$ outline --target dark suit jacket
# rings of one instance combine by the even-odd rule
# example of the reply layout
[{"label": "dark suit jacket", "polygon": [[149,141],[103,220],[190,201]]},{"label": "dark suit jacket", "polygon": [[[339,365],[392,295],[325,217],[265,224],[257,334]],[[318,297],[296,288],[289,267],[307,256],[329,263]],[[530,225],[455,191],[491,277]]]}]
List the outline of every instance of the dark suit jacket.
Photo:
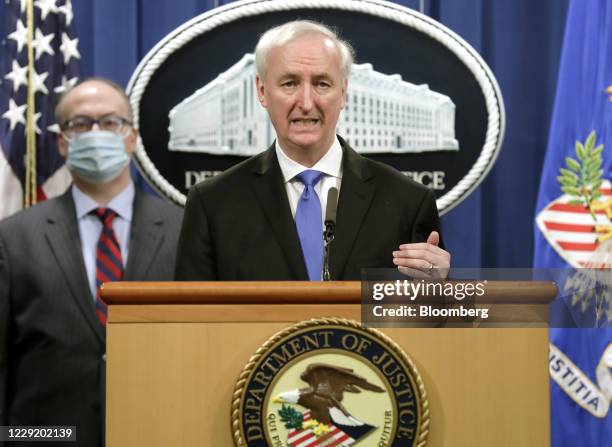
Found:
[{"label": "dark suit jacket", "polygon": [[[257,155],[213,178],[205,180],[191,189],[187,201],[177,256],[176,280],[308,280],[307,273],[295,224],[291,213],[282,175],[273,146],[264,153]],[[369,160],[359,155],[341,139],[343,150],[343,172],[337,212],[336,236],[330,247],[330,271],[332,280],[360,280],[360,269],[368,267],[394,267],[391,254],[402,243],[425,241],[431,230],[439,230],[438,214],[433,193],[427,188],[413,181],[387,165]]]},{"label": "dark suit jacket", "polygon": [[[95,306],[86,277],[73,198],[70,191],[60,197],[46,201],[0,222],[0,425],[77,425],[77,442],[69,445],[93,447],[101,445],[103,437],[103,410],[105,341],[103,331],[95,312]],[[125,280],[167,280],[172,278],[177,240],[180,228],[181,209],[138,191],[134,198],[133,219],[130,232],[130,253],[124,275]]]}]

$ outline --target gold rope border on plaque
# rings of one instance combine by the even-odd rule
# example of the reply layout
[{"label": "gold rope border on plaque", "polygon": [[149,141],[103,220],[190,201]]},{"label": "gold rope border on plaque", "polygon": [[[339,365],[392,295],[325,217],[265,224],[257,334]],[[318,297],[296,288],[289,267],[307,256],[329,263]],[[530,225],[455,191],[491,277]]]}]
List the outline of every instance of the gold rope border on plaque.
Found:
[{"label": "gold rope border on plaque", "polygon": [[384,342],[389,348],[408,368],[416,383],[419,400],[419,410],[423,419],[417,429],[416,440],[416,447],[422,447],[426,445],[429,432],[430,421],[429,404],[423,380],[416,366],[412,360],[398,344],[385,334],[375,329],[364,327],[358,321],[336,317],[323,317],[302,321],[286,328],[272,335],[250,358],[238,377],[232,396],[231,415],[232,431],[235,447],[247,447],[243,439],[241,431],[241,405],[244,394],[244,388],[253,370],[257,365],[262,356],[274,345],[283,339],[296,332],[312,327],[323,325],[337,325],[360,330]]}]

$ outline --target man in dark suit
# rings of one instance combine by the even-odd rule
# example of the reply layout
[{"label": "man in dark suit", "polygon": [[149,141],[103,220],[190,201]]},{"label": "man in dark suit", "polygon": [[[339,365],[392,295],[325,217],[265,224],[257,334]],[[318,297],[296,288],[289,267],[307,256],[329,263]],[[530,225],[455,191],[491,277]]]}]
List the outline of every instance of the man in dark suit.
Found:
[{"label": "man in dark suit", "polygon": [[63,131],[58,138],[58,146],[73,176],[73,186],[62,196],[44,202],[0,222],[0,425],[64,425],[76,427],[76,446],[103,446],[104,414],[105,328],[106,306],[99,298],[96,286],[107,280],[167,280],[172,278],[176,247],[181,218],[181,209],[136,190],[130,176],[129,160],[136,148],[137,131],[131,126],[132,116],[128,99],[120,87],[107,79],[93,78],[76,85],[62,97],[56,110],[56,117]]},{"label": "man in dark suit", "polygon": [[271,29],[262,36],[256,48],[256,83],[259,100],[267,110],[277,135],[277,140],[267,151],[195,186],[189,193],[179,245],[175,278],[181,280],[321,280],[323,261],[323,212],[326,208],[327,192],[333,187],[340,189],[335,239],[330,246],[330,279],[359,279],[360,269],[367,267],[393,267],[430,272],[435,268],[446,270],[450,265],[450,254],[440,247],[438,216],[433,193],[389,167],[358,155],[335,131],[340,112],[344,105],[352,59],[352,48],[326,27],[313,22],[296,21]]}]

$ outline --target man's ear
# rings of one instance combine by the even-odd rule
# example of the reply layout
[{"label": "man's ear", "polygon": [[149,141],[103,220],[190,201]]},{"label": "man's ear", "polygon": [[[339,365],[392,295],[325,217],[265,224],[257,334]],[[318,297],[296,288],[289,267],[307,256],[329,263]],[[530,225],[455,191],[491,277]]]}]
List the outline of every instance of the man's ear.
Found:
[{"label": "man's ear", "polygon": [[124,141],[126,152],[129,156],[131,156],[135,153],[137,148],[138,130],[134,128],[131,128],[129,133],[128,133],[124,139]]},{"label": "man's ear", "polygon": [[255,79],[258,98],[261,105],[266,109],[267,105],[264,93],[264,82],[261,77],[257,74]]},{"label": "man's ear", "polygon": [[69,145],[61,133],[57,134],[56,140],[58,149],[58,150],[61,156],[65,159],[66,159],[68,155]]},{"label": "man's ear", "polygon": [[343,82],[342,95],[342,104],[341,108],[344,108],[346,101],[346,96],[348,89],[348,81],[346,78]]}]

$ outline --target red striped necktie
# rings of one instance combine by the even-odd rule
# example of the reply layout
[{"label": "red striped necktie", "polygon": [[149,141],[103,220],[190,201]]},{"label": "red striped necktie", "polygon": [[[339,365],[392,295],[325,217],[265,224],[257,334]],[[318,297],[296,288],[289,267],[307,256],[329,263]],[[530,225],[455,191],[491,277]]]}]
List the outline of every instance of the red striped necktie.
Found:
[{"label": "red striped necktie", "polygon": [[113,228],[112,223],[117,214],[111,209],[100,207],[92,212],[102,221],[103,227],[97,246],[96,255],[96,313],[103,326],[106,326],[107,316],[107,307],[105,302],[100,298],[100,286],[106,282],[121,280],[123,275],[123,263],[119,244]]}]

